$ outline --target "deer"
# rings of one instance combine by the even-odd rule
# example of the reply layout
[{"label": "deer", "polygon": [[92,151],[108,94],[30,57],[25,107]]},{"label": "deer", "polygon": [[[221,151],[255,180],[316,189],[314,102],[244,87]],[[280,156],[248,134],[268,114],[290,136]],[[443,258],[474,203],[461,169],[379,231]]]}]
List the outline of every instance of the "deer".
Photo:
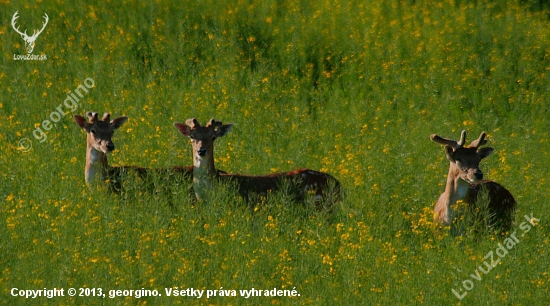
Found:
[{"label": "deer", "polygon": [[469,205],[474,205],[482,191],[487,192],[488,200],[488,209],[493,220],[493,225],[498,225],[505,232],[511,229],[513,221],[513,217],[516,207],[516,201],[510,192],[500,184],[489,180],[483,180],[484,175],[479,166],[481,160],[489,156],[494,150],[492,147],[479,148],[487,143],[485,131],[481,133],[478,139],[474,140],[467,146],[464,145],[466,140],[466,131],[463,130],[459,141],[443,138],[435,134],[430,135],[430,139],[434,142],[444,145],[447,159],[450,161],[445,190],[440,196],[434,208],[434,222],[445,225],[451,225],[455,216],[452,206],[460,199]]},{"label": "deer", "polygon": [[185,120],[185,124],[176,122],[174,126],[181,134],[189,138],[192,144],[193,166],[193,184],[196,197],[200,201],[204,200],[207,191],[219,182],[227,182],[235,184],[239,194],[245,201],[249,202],[249,196],[253,195],[260,196],[266,196],[271,192],[279,191],[286,183],[289,187],[289,195],[296,201],[304,202],[307,193],[315,193],[314,199],[317,209],[323,209],[321,199],[327,199],[328,193],[331,189],[334,201],[340,199],[340,182],[329,174],[309,169],[298,169],[291,171],[258,176],[250,175],[218,173],[214,163],[214,141],[218,138],[225,136],[232,128],[233,124],[227,124],[211,119],[205,126],[201,126],[196,118]]},{"label": "deer", "polygon": [[153,172],[159,173],[162,175],[177,175],[181,177],[191,185],[193,177],[193,166],[178,166],[170,168],[160,169],[152,169],[133,166],[109,166],[107,158],[107,154],[112,152],[115,148],[112,138],[114,131],[121,127],[129,118],[125,116],[110,120],[110,113],[105,113],[100,121],[97,112],[86,112],[87,119],[79,115],[73,116],[76,122],[87,134],[86,162],[85,169],[85,179],[87,186],[100,181],[110,181],[112,191],[121,192],[121,178],[123,174],[133,170],[142,178],[147,179],[147,175]]},{"label": "deer", "polygon": [[33,35],[29,36],[26,34],[27,30],[23,32],[19,31],[19,27],[16,27],[16,21],[19,17],[18,15],[18,11],[16,11],[13,16],[11,22],[11,24],[14,30],[19,34],[20,34],[23,39],[25,43],[25,47],[28,54],[31,54],[34,48],[36,39],[37,39],[40,34],[42,33],[46,26],[49,20],[48,14],[44,14],[43,19],[44,17],[45,21],[43,24],[42,28],[39,30],[34,30]]}]

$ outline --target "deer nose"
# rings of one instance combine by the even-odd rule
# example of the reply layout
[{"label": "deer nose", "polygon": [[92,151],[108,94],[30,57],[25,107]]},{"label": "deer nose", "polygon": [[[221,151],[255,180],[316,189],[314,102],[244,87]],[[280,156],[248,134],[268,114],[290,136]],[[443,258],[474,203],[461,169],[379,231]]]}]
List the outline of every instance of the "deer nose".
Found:
[{"label": "deer nose", "polygon": [[113,143],[108,143],[107,145],[107,149],[108,151],[112,151],[116,148],[115,147]]},{"label": "deer nose", "polygon": [[198,152],[199,156],[203,156],[206,155],[207,151],[206,149],[199,149]]}]

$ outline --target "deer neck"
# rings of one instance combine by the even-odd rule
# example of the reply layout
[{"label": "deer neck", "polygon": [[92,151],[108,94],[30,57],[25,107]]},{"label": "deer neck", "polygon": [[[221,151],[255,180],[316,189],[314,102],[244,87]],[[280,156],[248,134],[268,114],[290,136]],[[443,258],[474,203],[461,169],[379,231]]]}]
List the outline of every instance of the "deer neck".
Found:
[{"label": "deer neck", "polygon": [[214,184],[213,182],[217,174],[214,164],[214,159],[213,150],[209,150],[206,157],[202,157],[195,154],[194,157],[193,180],[193,185],[196,196],[198,200],[204,199],[207,192],[212,188]]},{"label": "deer neck", "polygon": [[459,200],[463,199],[466,195],[469,187],[469,183],[460,178],[459,173],[460,171],[454,162],[450,164],[450,165],[446,183],[445,191],[440,197],[437,204],[435,209],[439,216],[440,221],[446,224],[451,224],[453,219],[453,211],[451,206],[455,204]]},{"label": "deer neck", "polygon": [[107,176],[107,170],[108,166],[107,157],[105,153],[97,150],[92,146],[90,142],[88,142],[86,154],[85,179],[87,184],[90,184],[96,180],[99,173],[101,175],[101,179],[105,179]]}]

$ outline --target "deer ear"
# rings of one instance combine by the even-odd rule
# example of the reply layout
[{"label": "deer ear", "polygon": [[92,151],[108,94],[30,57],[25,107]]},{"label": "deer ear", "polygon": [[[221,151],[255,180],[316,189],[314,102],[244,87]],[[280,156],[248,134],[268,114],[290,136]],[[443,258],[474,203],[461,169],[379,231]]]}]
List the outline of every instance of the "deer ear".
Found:
[{"label": "deer ear", "polygon": [[216,137],[222,137],[226,135],[231,129],[233,125],[234,124],[224,124],[226,125],[222,125],[218,126],[215,132]]},{"label": "deer ear", "polygon": [[479,149],[477,153],[481,160],[487,157],[491,154],[492,154],[494,150],[495,149],[490,147],[487,147]]},{"label": "deer ear", "polygon": [[128,119],[128,117],[124,116],[123,117],[119,117],[115,119],[110,123],[113,128],[113,129],[117,129],[125,123]]},{"label": "deer ear", "polygon": [[177,128],[180,133],[185,136],[190,137],[191,133],[191,128],[185,124],[179,123],[175,122],[177,123],[174,123],[174,127]]},{"label": "deer ear", "polygon": [[79,115],[74,115],[74,118],[76,122],[82,129],[86,130],[88,125],[88,124],[87,120],[83,117]]}]

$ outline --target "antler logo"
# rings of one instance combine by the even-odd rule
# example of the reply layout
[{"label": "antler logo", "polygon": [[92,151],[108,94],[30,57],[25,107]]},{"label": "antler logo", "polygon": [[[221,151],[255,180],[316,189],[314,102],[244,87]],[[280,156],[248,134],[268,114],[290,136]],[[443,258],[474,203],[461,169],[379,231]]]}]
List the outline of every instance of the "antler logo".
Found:
[{"label": "antler logo", "polygon": [[12,18],[11,24],[14,29],[17,33],[21,35],[21,36],[25,42],[25,47],[28,54],[31,54],[34,48],[36,39],[37,39],[38,35],[42,33],[48,22],[49,18],[47,14],[44,14],[44,17],[45,21],[43,24],[42,29],[38,30],[34,30],[33,35],[29,36],[26,34],[27,30],[24,31],[26,32],[21,32],[17,26],[16,28],[16,19],[19,18],[18,13],[18,11],[16,11]]}]

